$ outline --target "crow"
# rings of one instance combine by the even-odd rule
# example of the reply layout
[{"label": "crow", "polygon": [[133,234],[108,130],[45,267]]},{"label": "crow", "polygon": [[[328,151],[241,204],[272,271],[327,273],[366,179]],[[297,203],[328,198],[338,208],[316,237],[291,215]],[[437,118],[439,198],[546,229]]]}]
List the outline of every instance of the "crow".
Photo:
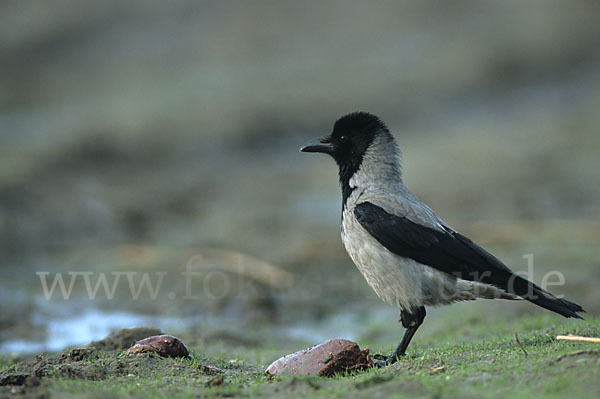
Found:
[{"label": "crow", "polygon": [[407,347],[426,315],[425,306],[436,306],[480,298],[497,299],[524,299],[566,317],[581,318],[577,313],[585,311],[580,305],[558,297],[513,272],[497,258],[465,236],[450,227],[410,191],[403,182],[399,148],[388,128],[377,116],[364,112],[354,112],[341,117],[335,123],[330,135],[308,141],[301,147],[300,152],[315,152],[329,154],[338,164],[343,203],[341,229],[342,241],[350,257],[369,284],[382,300],[400,309],[400,320],[406,330],[396,349],[388,356],[377,356],[379,365],[392,364],[405,355]]}]

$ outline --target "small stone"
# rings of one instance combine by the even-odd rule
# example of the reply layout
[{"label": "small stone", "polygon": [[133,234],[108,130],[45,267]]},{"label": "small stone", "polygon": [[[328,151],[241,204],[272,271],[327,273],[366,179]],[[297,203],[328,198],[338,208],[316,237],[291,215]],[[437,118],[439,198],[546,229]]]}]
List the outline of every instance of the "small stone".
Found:
[{"label": "small stone", "polygon": [[291,354],[283,357],[277,360],[270,365],[265,372],[266,375],[279,375],[283,373],[294,375],[303,375],[332,376],[336,374],[365,369],[374,366],[369,355],[369,349],[365,349],[361,351],[357,343],[343,339],[331,339],[320,344]]},{"label": "small stone", "polygon": [[187,347],[181,340],[171,335],[157,335],[155,336],[151,336],[136,342],[132,347],[127,350],[127,354],[133,354],[143,352],[155,353],[163,357],[169,357],[178,358],[176,357],[192,358]]},{"label": "small stone", "polygon": [[223,384],[225,380],[223,376],[224,375],[218,375],[210,378],[205,382],[205,386],[209,386],[207,387],[214,386],[218,386]]},{"label": "small stone", "polygon": [[224,373],[224,370],[214,366],[200,364],[199,366],[198,364],[198,369],[203,373],[209,375],[215,375]]},{"label": "small stone", "polygon": [[435,367],[428,370],[427,369],[427,373],[430,375],[433,375],[445,372],[446,371],[446,367],[444,366],[438,366],[440,367]]}]

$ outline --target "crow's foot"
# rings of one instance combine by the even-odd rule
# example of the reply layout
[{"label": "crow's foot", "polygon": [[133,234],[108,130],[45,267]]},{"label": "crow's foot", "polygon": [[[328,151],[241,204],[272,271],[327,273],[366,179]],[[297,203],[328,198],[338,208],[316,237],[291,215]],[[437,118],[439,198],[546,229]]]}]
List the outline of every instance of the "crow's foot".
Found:
[{"label": "crow's foot", "polygon": [[387,356],[380,354],[376,354],[372,356],[371,357],[373,364],[373,366],[379,368],[387,366],[392,364],[396,362],[401,357],[405,355],[401,354],[403,355],[398,355],[394,353],[392,354],[393,355]]}]

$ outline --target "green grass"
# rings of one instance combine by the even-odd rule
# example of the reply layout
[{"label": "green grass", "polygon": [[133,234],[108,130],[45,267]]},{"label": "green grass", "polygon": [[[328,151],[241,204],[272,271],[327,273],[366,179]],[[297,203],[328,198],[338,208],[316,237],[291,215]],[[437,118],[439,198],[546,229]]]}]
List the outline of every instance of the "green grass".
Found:
[{"label": "green grass", "polygon": [[[344,398],[361,397],[410,398],[414,397],[465,398],[520,397],[568,398],[587,397],[600,390],[600,344],[555,341],[555,335],[569,333],[591,336],[600,336],[600,319],[590,317],[587,321],[565,321],[560,324],[545,324],[549,320],[544,316],[523,318],[495,326],[499,332],[490,338],[468,342],[453,342],[441,336],[430,337],[442,343],[432,345],[415,342],[404,359],[392,366],[350,375],[341,375],[331,378],[286,376],[269,378],[262,374],[265,365],[248,360],[264,357],[255,350],[211,359],[197,351],[194,360],[152,359],[152,368],[97,381],[63,378],[46,378],[40,386],[25,389],[23,393],[33,396],[42,392],[49,392],[51,396],[97,398],[107,397],[148,399],[167,396],[186,398],[248,397],[269,398],[303,397]],[[207,364],[223,369],[222,375],[211,375],[195,371]],[[18,367],[3,357],[0,362],[3,369]],[[95,362],[109,362],[109,358],[102,355],[97,359],[85,360]],[[517,345],[514,330],[520,331],[519,338],[523,348]],[[163,360],[166,367],[155,368]]]}]

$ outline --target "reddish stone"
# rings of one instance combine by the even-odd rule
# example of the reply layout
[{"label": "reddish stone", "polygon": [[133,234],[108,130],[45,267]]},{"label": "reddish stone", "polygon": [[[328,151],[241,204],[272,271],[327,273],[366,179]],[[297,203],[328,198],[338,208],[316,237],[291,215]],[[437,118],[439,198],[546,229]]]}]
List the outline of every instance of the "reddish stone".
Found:
[{"label": "reddish stone", "polygon": [[174,357],[172,358],[180,357],[191,358],[189,351],[185,344],[179,339],[170,335],[158,335],[154,336],[151,336],[136,342],[134,345],[127,350],[128,354],[143,352],[149,352],[156,353],[164,357]]},{"label": "reddish stone", "polygon": [[369,355],[369,349],[365,349],[361,351],[357,343],[343,339],[331,339],[318,345],[291,354],[283,357],[277,360],[270,365],[265,372],[266,375],[278,375],[283,373],[294,375],[307,375],[332,376],[336,374],[365,369],[374,366]]}]

